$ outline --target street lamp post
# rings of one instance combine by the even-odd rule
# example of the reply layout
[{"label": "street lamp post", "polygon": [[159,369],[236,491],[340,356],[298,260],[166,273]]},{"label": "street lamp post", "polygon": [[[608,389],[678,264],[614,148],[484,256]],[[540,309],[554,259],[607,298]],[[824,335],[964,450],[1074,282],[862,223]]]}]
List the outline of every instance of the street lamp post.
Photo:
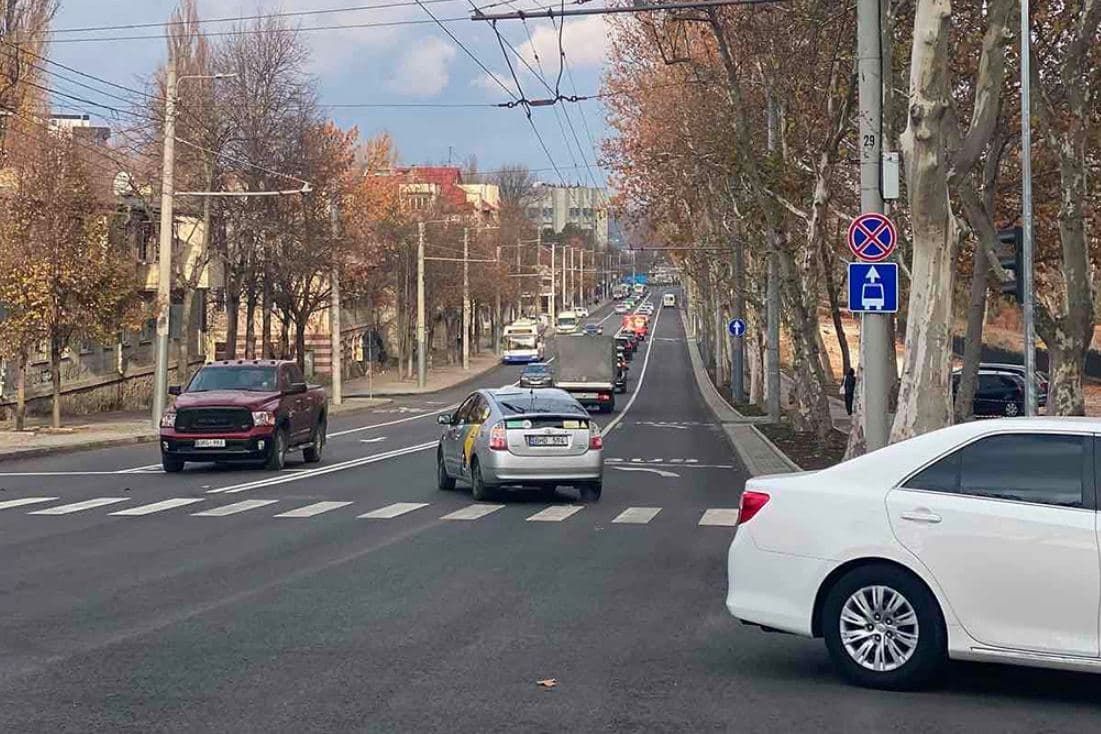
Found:
[{"label": "street lamp post", "polygon": [[[154,428],[158,428],[167,403],[168,357],[172,280],[172,254],[174,239],[174,174],[176,109],[178,101],[178,84],[187,79],[218,79],[236,76],[236,74],[186,75],[177,78],[176,60],[170,56],[166,72],[166,87],[159,244],[158,249],[158,277],[154,383],[153,388],[152,421]],[[178,366],[178,371],[185,370],[185,366]]]}]

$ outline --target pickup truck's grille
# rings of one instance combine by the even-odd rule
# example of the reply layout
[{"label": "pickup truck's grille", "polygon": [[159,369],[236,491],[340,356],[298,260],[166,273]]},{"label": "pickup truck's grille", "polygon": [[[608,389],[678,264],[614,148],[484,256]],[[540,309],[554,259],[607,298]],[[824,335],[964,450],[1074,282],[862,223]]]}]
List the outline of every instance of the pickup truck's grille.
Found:
[{"label": "pickup truck's grille", "polygon": [[192,433],[229,432],[246,431],[251,429],[253,425],[252,416],[249,410],[241,408],[185,408],[177,411],[176,424],[176,431]]}]

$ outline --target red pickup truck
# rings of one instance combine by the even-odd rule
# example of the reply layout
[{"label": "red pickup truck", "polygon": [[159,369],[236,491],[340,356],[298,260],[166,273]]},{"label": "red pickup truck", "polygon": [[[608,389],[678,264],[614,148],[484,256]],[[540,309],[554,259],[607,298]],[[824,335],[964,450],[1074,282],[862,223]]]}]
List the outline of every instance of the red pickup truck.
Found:
[{"label": "red pickup truck", "polygon": [[283,469],[287,451],[301,449],[306,462],[320,462],[326,435],[327,395],[322,387],[308,386],[297,364],[292,361],[264,360],[233,360],[211,363],[201,368],[185,387],[171,386],[168,393],[177,396],[174,405],[165,411],[160,424],[162,466],[166,472],[180,472],[186,462],[261,462],[270,470]]}]

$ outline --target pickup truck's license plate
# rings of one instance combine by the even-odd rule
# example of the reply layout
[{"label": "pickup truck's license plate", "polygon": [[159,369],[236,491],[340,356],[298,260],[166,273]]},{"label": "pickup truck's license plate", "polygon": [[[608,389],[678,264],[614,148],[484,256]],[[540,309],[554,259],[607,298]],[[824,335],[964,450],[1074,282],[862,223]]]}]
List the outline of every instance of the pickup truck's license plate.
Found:
[{"label": "pickup truck's license plate", "polygon": [[194,443],[195,448],[224,448],[226,444],[225,439],[196,439]]},{"label": "pickup truck's license plate", "polygon": [[576,397],[579,399],[596,399],[600,396],[598,393],[586,392],[576,393]]},{"label": "pickup truck's license plate", "polygon": [[569,446],[569,436],[563,435],[538,435],[536,436],[527,436],[527,442],[529,446]]}]

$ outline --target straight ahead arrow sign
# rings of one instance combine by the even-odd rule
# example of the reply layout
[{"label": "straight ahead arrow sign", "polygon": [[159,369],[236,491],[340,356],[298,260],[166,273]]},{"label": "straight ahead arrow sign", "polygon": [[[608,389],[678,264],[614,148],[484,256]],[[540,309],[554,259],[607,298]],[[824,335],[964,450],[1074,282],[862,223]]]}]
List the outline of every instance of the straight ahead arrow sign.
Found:
[{"label": "straight ahead arrow sign", "polygon": [[865,277],[866,281],[874,283],[881,279],[878,272],[873,265],[868,271]]}]

